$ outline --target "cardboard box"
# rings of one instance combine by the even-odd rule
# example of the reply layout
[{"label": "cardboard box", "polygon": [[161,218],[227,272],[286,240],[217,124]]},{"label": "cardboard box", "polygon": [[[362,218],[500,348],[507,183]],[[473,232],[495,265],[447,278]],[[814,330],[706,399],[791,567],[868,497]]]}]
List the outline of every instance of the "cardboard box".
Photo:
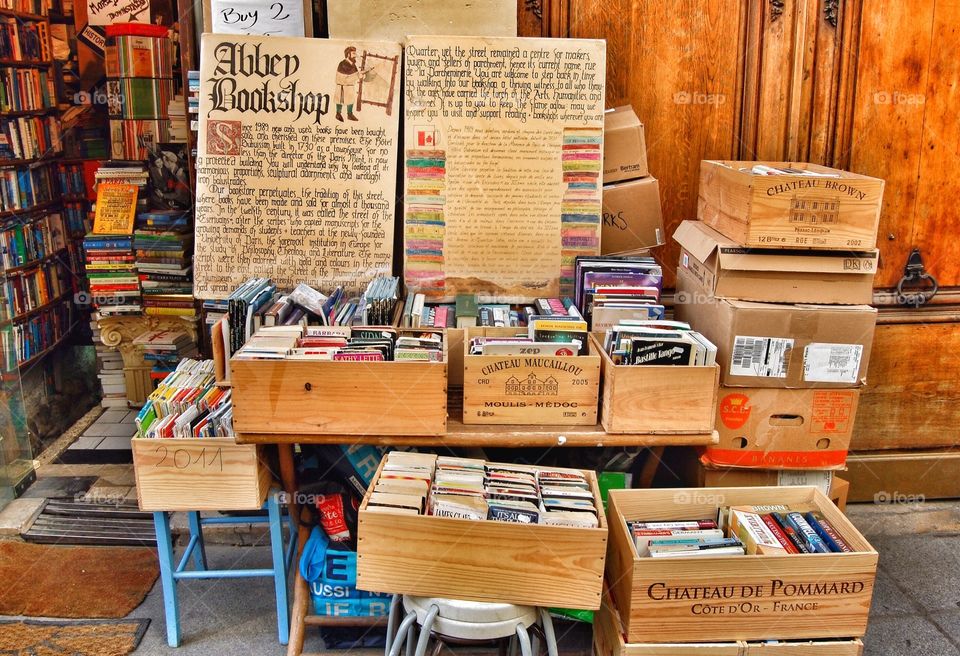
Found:
[{"label": "cardboard box", "polygon": [[601,235],[601,255],[631,252],[655,247],[665,243],[665,237],[658,181],[652,177],[646,177],[641,179],[604,185],[602,199],[603,223]]},{"label": "cardboard box", "polygon": [[[605,572],[615,604],[620,611],[625,642],[700,642],[786,640],[862,637],[866,631],[878,559],[877,551],[827,497],[814,487],[726,487],[709,489],[656,489],[610,490],[608,497],[609,548]],[[855,551],[829,554],[720,556],[700,558],[640,558],[626,521],[672,521],[716,518],[720,506],[783,504],[799,510],[816,510],[824,515]]]},{"label": "cardboard box", "polygon": [[688,274],[716,297],[766,302],[840,304],[868,304],[872,302],[874,275],[877,267],[878,251],[860,252],[795,251],[745,248],[699,221],[683,221],[672,237],[682,246],[678,273]]},{"label": "cardboard box", "polygon": [[678,276],[675,317],[688,323],[717,346],[717,361],[721,366],[721,384],[729,386],[787,388],[850,388],[865,385],[878,310],[866,305],[775,304],[715,298],[691,276],[682,271]]},{"label": "cardboard box", "polygon": [[622,106],[605,111],[604,119],[603,183],[610,183],[649,176],[646,149],[644,127],[631,106]]},{"label": "cardboard box", "polygon": [[[699,218],[742,246],[769,248],[803,248],[838,250],[870,250],[875,248],[884,187],[883,180],[814,164],[791,162],[708,161],[701,162],[698,204]],[[756,175],[749,171],[757,164],[778,168],[790,168],[826,174],[822,176],[803,175]]]},{"label": "cardboard box", "polygon": [[842,469],[845,463],[860,393],[854,389],[836,390],[745,388],[720,387],[716,426],[719,436],[718,444],[706,447],[704,458],[708,464],[717,467],[739,467],[769,469]]},{"label": "cardboard box", "polygon": [[384,467],[382,462],[359,510],[357,560],[357,587],[362,590],[535,606],[596,609],[600,606],[608,531],[595,471],[583,470],[592,488],[594,506],[598,510],[599,528],[588,528],[464,519],[370,511],[366,506]]},{"label": "cardboard box", "polygon": [[486,328],[465,328],[463,340],[463,424],[570,425],[593,425],[597,424],[601,367],[601,360],[595,345],[587,341],[588,354],[577,356],[469,355],[470,341],[477,336],[504,337],[517,335],[517,328]]},{"label": "cardboard box", "polygon": [[630,643],[625,642],[621,617],[607,590],[605,591],[600,609],[594,615],[594,653],[598,656],[860,656],[864,647],[860,639],[844,640],[785,641],[776,643],[746,642],[742,641],[714,643]]}]

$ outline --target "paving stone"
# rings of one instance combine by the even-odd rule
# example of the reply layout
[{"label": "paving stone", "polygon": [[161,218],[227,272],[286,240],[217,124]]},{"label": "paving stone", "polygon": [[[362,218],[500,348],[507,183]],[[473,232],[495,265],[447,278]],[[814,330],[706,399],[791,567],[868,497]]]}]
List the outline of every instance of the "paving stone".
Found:
[{"label": "paving stone", "polygon": [[101,437],[87,436],[82,436],[67,448],[70,450],[91,450],[96,448],[105,438]]},{"label": "paving stone", "polygon": [[960,602],[960,589],[955,578],[960,572],[960,557],[957,538],[930,536],[883,538],[872,543],[880,555],[880,564],[906,593],[927,612],[956,611]]},{"label": "paving stone", "polygon": [[865,640],[865,655],[870,656],[954,656],[960,653],[945,635],[936,626],[923,616],[913,615],[914,616],[889,617],[871,624]]},{"label": "paving stone", "polygon": [[131,450],[131,435],[124,436],[110,436],[103,439],[103,440],[97,448],[98,451],[109,450]]},{"label": "paving stone", "polygon": [[917,614],[921,612],[921,607],[904,594],[900,588],[882,566],[878,572],[875,584],[871,612],[871,618],[882,618],[892,615]]},{"label": "paving stone", "polygon": [[12,537],[17,536],[29,529],[45,504],[45,498],[19,498],[11,501],[0,511],[0,535]]},{"label": "paving stone", "polygon": [[121,409],[109,409],[104,412],[96,421],[95,423],[120,423],[128,415],[128,411]]},{"label": "paving stone", "polygon": [[114,423],[112,424],[99,424],[95,423],[84,432],[83,436],[106,437],[123,436],[130,437],[136,432],[135,428],[129,424]]}]

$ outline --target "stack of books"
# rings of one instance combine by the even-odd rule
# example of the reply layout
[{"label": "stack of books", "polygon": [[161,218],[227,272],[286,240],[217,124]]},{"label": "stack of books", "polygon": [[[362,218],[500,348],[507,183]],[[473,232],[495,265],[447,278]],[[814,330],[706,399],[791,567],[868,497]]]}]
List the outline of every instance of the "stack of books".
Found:
[{"label": "stack of books", "polygon": [[168,375],[148,397],[146,402],[136,418],[138,437],[154,438],[233,437],[231,392],[229,388],[219,387],[215,384],[213,360],[183,359],[173,372]]},{"label": "stack of books", "polygon": [[625,320],[605,332],[604,348],[615,365],[660,365],[711,366],[716,363],[717,347],[698,332],[692,330],[688,323],[676,321],[635,321]]},{"label": "stack of books", "polygon": [[185,100],[182,94],[176,94],[170,101],[168,106],[169,124],[169,137],[171,142],[178,143],[186,143],[188,140],[188,127]]},{"label": "stack of books", "polygon": [[664,307],[660,300],[662,285],[662,269],[653,258],[645,256],[605,256],[601,257],[578,257],[575,266],[575,303],[580,312],[591,324],[591,330],[602,331],[622,320],[656,320],[664,318]]},{"label": "stack of books", "polygon": [[137,219],[137,225],[134,237],[135,261],[143,297],[144,312],[149,315],[170,315],[196,317],[194,304],[192,280],[192,250],[193,234],[189,224],[188,215],[181,211],[158,210],[140,214]]},{"label": "stack of books", "polygon": [[142,349],[144,360],[152,364],[151,377],[156,382],[162,380],[177,367],[184,358],[197,356],[197,345],[187,333],[181,331],[161,330],[151,330],[143,333],[134,338],[133,343]]},{"label": "stack of books", "polygon": [[90,321],[90,326],[98,364],[98,377],[103,388],[103,394],[101,400],[101,406],[105,408],[127,408],[128,406],[122,356],[119,350],[105,346],[101,339],[98,321],[94,319]]},{"label": "stack of books", "polygon": [[192,70],[188,72],[188,97],[189,129],[196,134],[198,130],[199,103],[200,97],[200,80],[199,71]]},{"label": "stack of books", "polygon": [[90,233],[84,239],[84,250],[92,304],[102,316],[133,315],[142,313],[141,298],[139,282],[135,266],[132,236],[127,234],[99,235]]}]

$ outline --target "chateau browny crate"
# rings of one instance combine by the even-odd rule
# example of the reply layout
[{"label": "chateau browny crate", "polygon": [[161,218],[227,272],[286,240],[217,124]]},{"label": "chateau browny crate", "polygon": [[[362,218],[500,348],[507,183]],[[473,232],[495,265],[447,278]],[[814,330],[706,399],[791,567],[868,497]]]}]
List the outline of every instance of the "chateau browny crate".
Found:
[{"label": "chateau browny crate", "polygon": [[[699,642],[741,640],[780,640],[863,637],[866,629],[878,558],[876,551],[826,496],[815,487],[707,488],[703,489],[611,490],[608,499],[610,539],[606,573],[616,606],[620,611],[628,642]],[[719,506],[783,504],[797,510],[819,510],[855,550],[851,553],[737,556],[672,559],[639,558],[626,520],[667,521],[716,518]]]},{"label": "chateau browny crate", "polygon": [[714,429],[718,395],[720,369],[718,365],[704,366],[635,366],[615,365],[601,345],[602,336],[592,334],[591,338],[595,350],[600,354],[602,366],[602,382],[601,424],[607,433],[711,433]]},{"label": "chateau browny crate", "polygon": [[146,511],[237,510],[257,510],[262,507],[273,477],[261,456],[262,447],[255,445],[239,445],[231,438],[135,438],[131,442],[138,498],[140,509]]},{"label": "chateau browny crate", "polygon": [[537,606],[594,609],[600,606],[607,541],[607,524],[594,471],[582,471],[591,484],[600,523],[598,528],[537,525],[367,511],[367,503],[383,468],[383,462],[360,508],[358,535],[358,588],[362,590]]},{"label": "chateau browny crate", "polygon": [[601,608],[594,615],[594,650],[596,656],[860,656],[864,647],[860,639],[834,640],[818,640],[782,642],[775,644],[742,641],[714,643],[626,643],[620,616],[609,596],[605,593]]},{"label": "chateau browny crate", "polygon": [[444,362],[371,362],[284,360],[239,360],[233,357],[230,362],[234,407],[234,428],[240,435],[258,433],[356,436],[374,434],[386,436],[442,436],[446,433],[448,348],[444,339]]},{"label": "chateau browny crate", "polygon": [[[864,251],[875,249],[884,185],[883,180],[814,164],[791,162],[705,161],[701,162],[698,205],[698,217],[724,235],[746,247],[781,248],[807,248]],[[825,175],[754,175],[749,170],[755,165],[803,170]]]},{"label": "chateau browny crate", "polygon": [[581,425],[597,424],[600,372],[600,356],[588,340],[589,355],[573,356],[469,355],[471,338],[483,336],[512,336],[518,333],[517,328],[477,328],[464,330],[463,424]]}]

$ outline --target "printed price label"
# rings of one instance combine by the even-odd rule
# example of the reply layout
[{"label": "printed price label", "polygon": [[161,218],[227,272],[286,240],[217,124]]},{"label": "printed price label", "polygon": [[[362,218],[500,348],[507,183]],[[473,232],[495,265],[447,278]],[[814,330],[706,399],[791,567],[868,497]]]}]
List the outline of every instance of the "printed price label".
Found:
[{"label": "printed price label", "polygon": [[811,382],[856,383],[863,351],[863,345],[846,344],[812,343],[804,348],[804,381]]},{"label": "printed price label", "polygon": [[730,367],[730,374],[736,376],[743,376],[773,378],[786,378],[789,360],[794,343],[794,339],[748,336],[735,336],[734,347]]}]

